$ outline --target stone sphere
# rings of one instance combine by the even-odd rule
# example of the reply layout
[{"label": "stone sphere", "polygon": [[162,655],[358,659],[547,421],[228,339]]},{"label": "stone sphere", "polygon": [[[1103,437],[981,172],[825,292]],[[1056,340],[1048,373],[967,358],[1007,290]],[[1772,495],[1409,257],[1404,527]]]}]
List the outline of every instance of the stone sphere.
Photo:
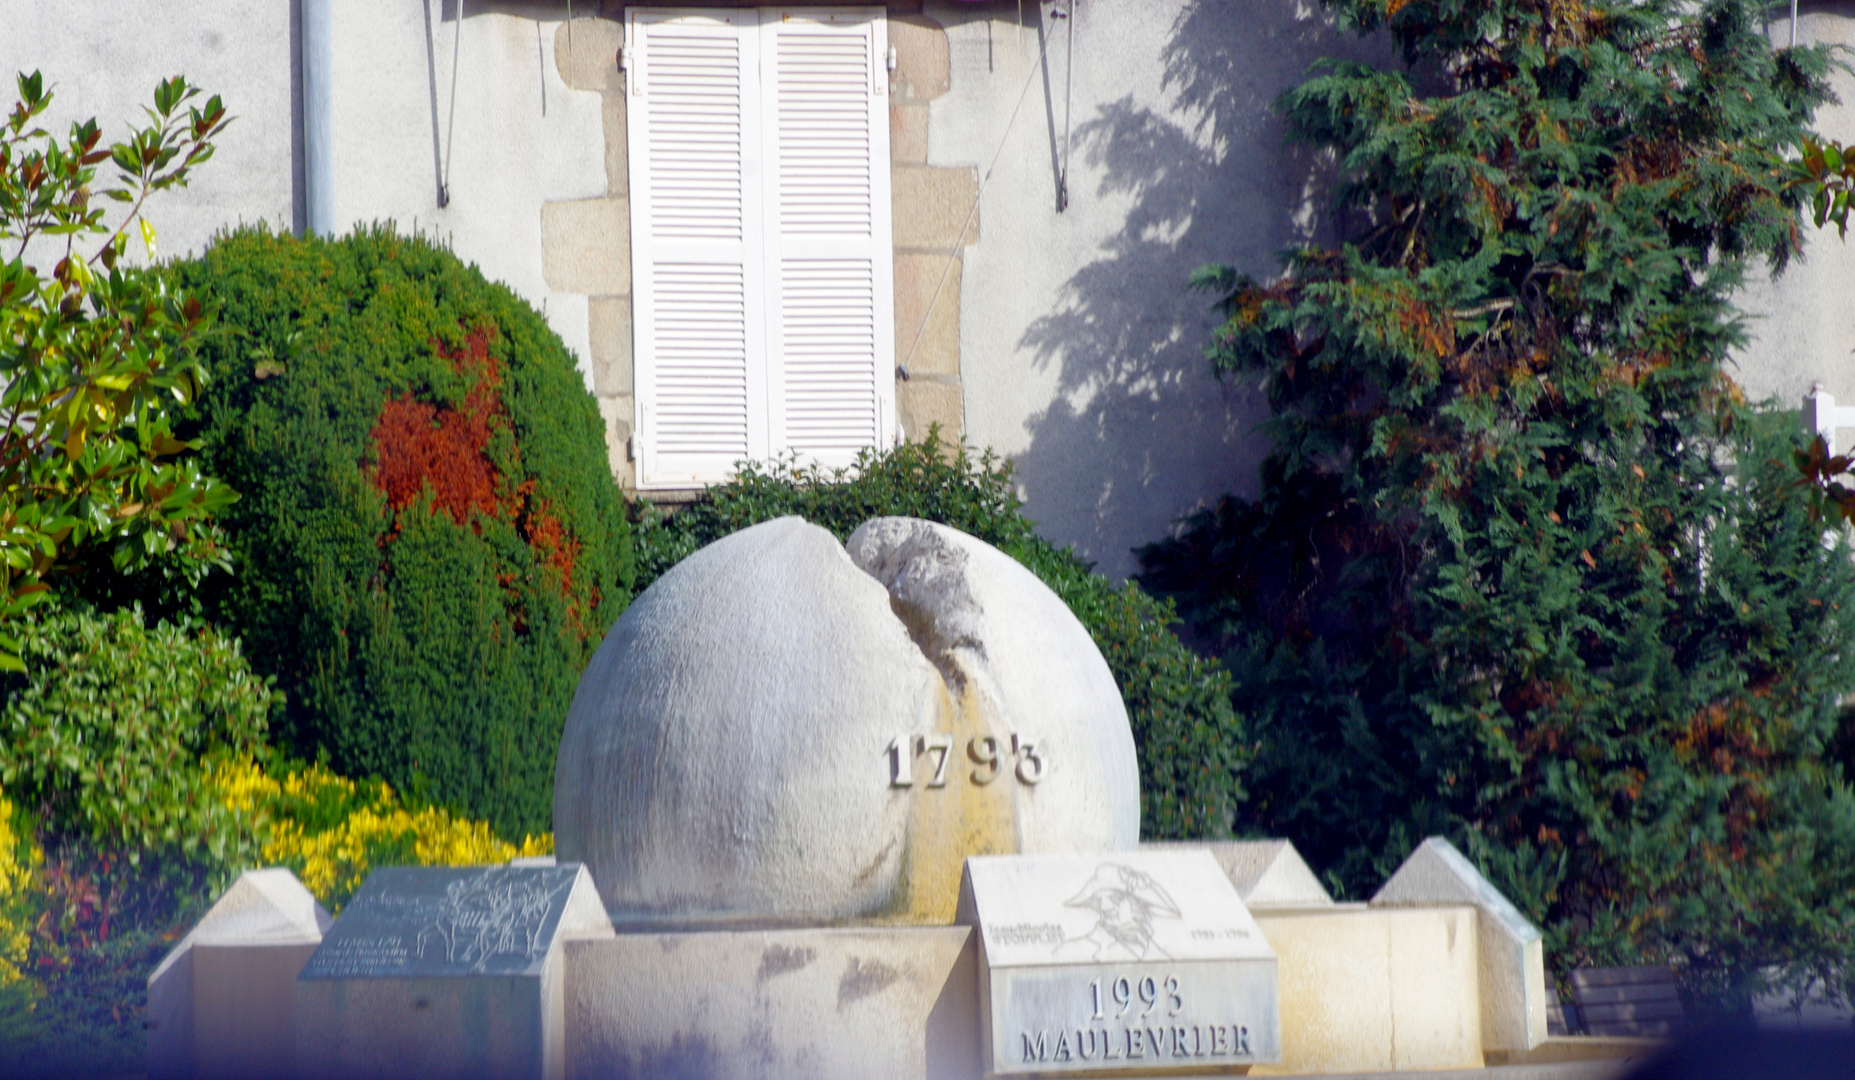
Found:
[{"label": "stone sphere", "polygon": [[873,519],[841,547],[830,533],[796,518],[783,518],[734,533],[688,557],[638,597],[609,633],[580,681],[557,756],[553,819],[558,856],[586,863],[610,912],[621,921],[678,923],[948,922],[953,915],[964,857],[975,854],[1089,852],[1132,849],[1138,838],[1138,782],[1130,725],[1111,674],[1086,631],[1057,596],[1009,556],[958,530],[915,519]]}]

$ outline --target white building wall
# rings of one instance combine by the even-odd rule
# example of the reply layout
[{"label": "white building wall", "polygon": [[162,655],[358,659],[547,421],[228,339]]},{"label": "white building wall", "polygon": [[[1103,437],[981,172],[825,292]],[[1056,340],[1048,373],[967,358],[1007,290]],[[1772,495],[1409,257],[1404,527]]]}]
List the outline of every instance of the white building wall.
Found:
[{"label": "white building wall", "polygon": [[[1285,152],[1272,104],[1321,54],[1383,60],[1383,49],[1331,31],[1311,0],[1240,4],[1210,0],[1077,0],[1074,20],[1047,19],[1047,83],[1036,23],[1017,28],[1015,4],[928,3],[926,12],[948,27],[952,91],[933,103],[928,161],[935,166],[997,166],[983,189],[979,243],[966,250],[961,305],[961,362],[968,438],[1015,458],[1028,513],[1048,538],[1069,543],[1110,576],[1137,569],[1131,548],[1160,538],[1180,514],[1225,491],[1252,494],[1264,444],[1253,432],[1267,410],[1253,387],[1214,380],[1203,352],[1219,319],[1208,296],[1185,289],[1191,271],[1208,263],[1228,263],[1263,279],[1279,272],[1277,252],[1315,236],[1325,214],[1308,199],[1319,165],[1307,155]],[[1066,129],[1071,135],[1067,211],[1056,210],[1055,176]],[[1054,4],[1024,3],[1027,22]]]},{"label": "white building wall", "polygon": [[[1254,493],[1264,408],[1253,388],[1212,379],[1202,352],[1218,316],[1184,282],[1196,266],[1225,261],[1262,278],[1277,272],[1277,252],[1321,233],[1320,162],[1284,148],[1271,105],[1321,55],[1388,61],[1383,49],[1329,29],[1314,0],[1075,0],[1075,20],[1037,19],[1050,0],[926,1],[925,12],[948,29],[952,89],[931,103],[929,165],[992,170],[983,194],[978,242],[964,249],[959,285],[960,378],[968,440],[1014,458],[1029,511],[1046,537],[1073,545],[1112,576],[1133,571],[1132,547],[1159,537],[1179,515],[1223,492]],[[331,0],[334,36],[334,209],[339,228],[387,220],[435,236],[540,309],[586,366],[591,350],[587,295],[551,289],[544,275],[542,205],[608,194],[599,93],[567,88],[553,55],[564,4],[467,4],[452,110],[453,5],[441,0]],[[117,139],[163,76],[178,72],[223,97],[237,118],[192,186],[151,204],[163,256],[199,251],[220,227],[263,220],[280,229],[304,224],[297,0],[0,0],[0,76],[23,70],[41,69],[57,87],[54,127],[94,114]],[[1735,372],[1749,394],[1793,407],[1816,380],[1845,402],[1855,401],[1855,247],[1807,226],[1807,258],[1776,284],[1756,277],[1743,298],[1754,336]],[[1799,40],[1855,45],[1855,0],[1805,0]],[[1819,114],[1820,132],[1855,142],[1855,78],[1838,77],[1848,100]],[[1054,187],[1067,129],[1070,207],[1057,213]],[[438,183],[449,143],[450,205],[438,207]],[[1780,7],[1771,32],[1780,43],[1789,35]]]},{"label": "white building wall", "polygon": [[[334,41],[333,123],[334,203],[337,232],[387,219],[436,238],[537,307],[585,366],[589,351],[586,296],[551,291],[542,277],[542,203],[605,193],[604,139],[598,94],[567,89],[552,55],[558,23],[466,8],[461,42],[444,0],[331,0]],[[108,141],[122,139],[161,78],[177,73],[223,98],[236,119],[188,188],[159,195],[148,206],[162,257],[199,253],[219,229],[262,220],[283,231],[304,226],[297,0],[200,0],[183,4],[148,0],[0,0],[0,87],[10,108],[13,73],[40,69],[58,92],[48,130],[63,131],[72,121],[96,116]],[[450,205],[438,208],[438,147],[450,138]],[[458,56],[454,135],[450,92],[454,52]]]},{"label": "white building wall", "polygon": [[[130,127],[148,123],[141,107],[152,106],[156,83],[177,73],[221,98],[237,119],[224,131],[213,159],[198,168],[189,187],[154,197],[146,214],[157,228],[159,256],[198,253],[216,231],[232,225],[262,221],[284,231],[299,226],[295,143],[294,0],[190,0],[184,4],[154,0],[0,0],[0,109],[9,112],[17,100],[14,75],[39,70],[56,95],[44,128],[63,137],[71,123],[95,117],[107,144],[125,139]],[[104,162],[98,175],[114,176],[113,166]]]},{"label": "white building wall", "polygon": [[[558,23],[465,8],[461,40],[438,0],[332,0],[334,219],[337,233],[386,219],[436,238],[540,310],[587,370],[589,350],[586,296],[552,291],[543,278],[542,203],[602,195],[607,190],[599,94],[569,89],[560,77],[553,52]],[[449,202],[438,207],[439,175],[449,151]],[[457,55],[453,111],[453,54]]]},{"label": "white building wall", "polygon": [[[1753,340],[1738,357],[1734,376],[1753,400],[1774,398],[1785,407],[1795,409],[1817,381],[1843,404],[1855,403],[1855,236],[1842,241],[1833,225],[1819,230],[1809,220],[1802,224],[1806,254],[1774,282],[1760,267],[1755,269],[1740,300]],[[1845,49],[1855,48],[1855,0],[1803,0],[1797,31],[1799,44],[1830,44]],[[1842,100],[1819,109],[1814,126],[1820,134],[1841,144],[1855,143],[1855,78],[1844,72],[1833,79]],[[1789,44],[1788,11],[1777,5],[1768,31],[1775,45]],[[1849,434],[1843,433],[1841,446],[1848,446]]]}]

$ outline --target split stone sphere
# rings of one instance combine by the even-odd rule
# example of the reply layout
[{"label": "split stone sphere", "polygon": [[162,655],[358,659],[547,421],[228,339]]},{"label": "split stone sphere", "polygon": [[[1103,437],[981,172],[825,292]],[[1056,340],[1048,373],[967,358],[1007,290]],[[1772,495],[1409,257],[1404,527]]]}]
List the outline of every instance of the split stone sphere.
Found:
[{"label": "split stone sphere", "polygon": [[1131,731],[1114,679],[1087,632],[1058,597],[1008,555],[958,530],[911,518],[868,521],[844,548],[824,529],[790,516],[734,533],[685,559],[639,596],[606,637],[579,684],[559,750],[554,797],[555,840],[560,858],[585,862],[610,913],[621,921],[688,923],[949,922],[954,914],[964,857],[976,854],[1097,852],[1134,849],[1138,835],[1138,780]]}]

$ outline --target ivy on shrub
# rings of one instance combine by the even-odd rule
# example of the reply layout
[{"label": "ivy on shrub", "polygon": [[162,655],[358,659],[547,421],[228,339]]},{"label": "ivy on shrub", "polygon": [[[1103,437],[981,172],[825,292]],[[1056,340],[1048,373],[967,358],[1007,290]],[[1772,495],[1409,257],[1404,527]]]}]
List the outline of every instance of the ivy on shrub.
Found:
[{"label": "ivy on shrub", "polygon": [[827,529],[843,541],[863,522],[879,516],[913,516],[952,526],[997,546],[1024,564],[1062,598],[1090,632],[1122,690],[1139,756],[1144,837],[1173,839],[1227,836],[1235,832],[1237,810],[1246,797],[1241,778],[1253,752],[1243,723],[1230,706],[1230,676],[1223,667],[1192,652],[1169,629],[1175,618],[1171,604],[1153,599],[1132,584],[1115,586],[1071,552],[1037,536],[1010,484],[1010,467],[988,451],[976,459],[962,446],[949,446],[933,428],[925,441],[884,452],[865,452],[850,470],[818,470],[783,461],[765,465],[746,464],[730,483],[709,488],[700,500],[669,516],[648,502],[638,503],[639,590],[698,548],[740,529],[781,516],[796,515]]},{"label": "ivy on shrub", "polygon": [[239,568],[206,607],[243,637],[257,669],[275,676],[289,700],[279,731],[287,748],[308,758],[325,751],[339,773],[381,776],[403,791],[487,819],[503,837],[548,829],[555,747],[581,670],[631,593],[630,529],[621,493],[611,477],[601,419],[570,354],[536,311],[441,247],[379,227],[339,240],[299,239],[252,228],[221,237],[205,255],[173,271],[186,287],[214,296],[223,332],[203,349],[217,377],[196,413],[208,466],[244,495],[224,518]]}]

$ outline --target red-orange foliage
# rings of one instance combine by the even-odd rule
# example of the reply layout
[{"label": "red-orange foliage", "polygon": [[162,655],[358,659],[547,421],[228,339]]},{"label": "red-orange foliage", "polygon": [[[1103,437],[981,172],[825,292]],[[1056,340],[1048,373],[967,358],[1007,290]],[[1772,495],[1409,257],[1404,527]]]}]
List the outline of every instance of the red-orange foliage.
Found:
[{"label": "red-orange foliage", "polygon": [[[451,362],[453,369],[472,380],[460,409],[416,400],[410,391],[386,402],[370,433],[376,464],[367,472],[373,485],[385,494],[396,515],[415,502],[428,487],[433,493],[433,512],[444,511],[458,524],[480,531],[475,514],[512,522],[542,563],[558,573],[561,587],[568,597],[570,622],[583,638],[579,607],[572,595],[572,577],[580,546],[544,501],[532,499],[533,481],[507,484],[487,453],[491,438],[510,424],[499,394],[502,382],[499,363],[490,350],[496,332],[494,327],[470,331],[462,347],[452,352],[436,341],[432,348]],[[390,544],[399,533],[398,523],[382,543]]]}]

